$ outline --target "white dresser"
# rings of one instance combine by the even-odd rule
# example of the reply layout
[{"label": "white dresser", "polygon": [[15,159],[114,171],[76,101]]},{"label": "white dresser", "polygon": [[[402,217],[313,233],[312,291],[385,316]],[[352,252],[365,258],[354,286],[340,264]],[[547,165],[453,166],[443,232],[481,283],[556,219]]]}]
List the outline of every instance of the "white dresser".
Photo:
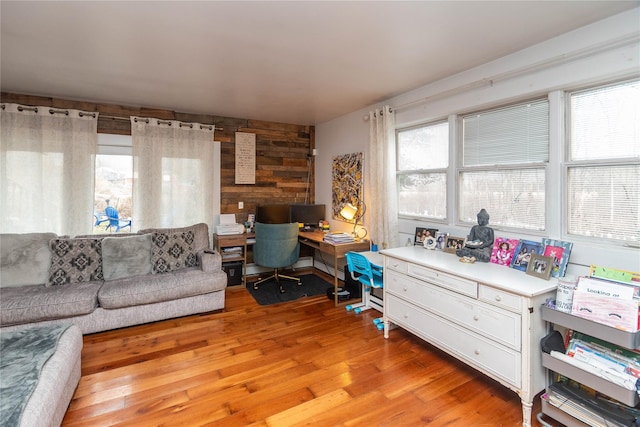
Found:
[{"label": "white dresser", "polygon": [[556,278],[548,281],[530,276],[521,271],[490,263],[463,264],[456,255],[414,246],[380,251],[384,258],[384,335],[388,339],[390,325],[397,325],[461,360],[516,392],[521,397],[523,413],[523,426],[531,426],[533,398],[546,387],[546,374],[541,362],[540,340],[545,334],[545,324],[541,316],[541,304],[549,297],[556,298]]}]

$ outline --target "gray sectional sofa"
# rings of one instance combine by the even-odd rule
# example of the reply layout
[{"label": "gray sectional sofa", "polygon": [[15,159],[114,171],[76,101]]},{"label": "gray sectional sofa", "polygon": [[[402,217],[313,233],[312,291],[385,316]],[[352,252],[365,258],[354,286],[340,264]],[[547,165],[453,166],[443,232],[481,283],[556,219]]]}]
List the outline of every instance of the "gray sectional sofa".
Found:
[{"label": "gray sectional sofa", "polygon": [[[80,377],[80,354],[82,346],[82,334],[86,334],[193,314],[224,309],[227,276],[221,267],[221,256],[210,249],[208,226],[203,223],[183,228],[146,229],[134,234],[76,236],[72,238],[48,233],[0,234],[0,338],[2,342],[3,373],[0,379],[0,418],[19,409],[15,425],[34,426],[55,426],[60,424]],[[8,383],[12,366],[3,362],[12,359],[17,367],[32,357],[26,352],[37,334],[37,342],[48,342],[51,355],[39,369],[33,388],[10,404],[8,397],[15,397],[14,388]],[[26,342],[25,355],[21,354],[21,342]]]},{"label": "gray sectional sofa", "polygon": [[221,256],[210,249],[208,226],[203,223],[188,227],[171,229],[147,229],[134,234],[80,236],[72,238],[60,237],[50,233],[14,234],[0,234],[0,325],[3,331],[20,329],[28,326],[72,322],[85,334],[225,308],[224,302],[227,277],[221,266]]}]

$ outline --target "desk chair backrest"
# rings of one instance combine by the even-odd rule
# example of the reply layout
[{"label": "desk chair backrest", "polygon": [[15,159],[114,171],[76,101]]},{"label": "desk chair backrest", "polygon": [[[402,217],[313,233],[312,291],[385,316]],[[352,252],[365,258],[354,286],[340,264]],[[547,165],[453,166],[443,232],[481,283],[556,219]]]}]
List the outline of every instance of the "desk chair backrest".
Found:
[{"label": "desk chair backrest", "polygon": [[[347,252],[345,255],[349,269],[354,279],[357,280],[366,286],[369,286],[375,288],[383,288],[382,270],[378,267],[374,267],[364,255],[356,252]],[[355,277],[357,273],[359,276]]]},{"label": "desk chair backrest", "polygon": [[257,265],[272,268],[281,268],[290,266],[298,262],[300,246],[298,239],[298,223],[276,224],[265,224],[258,222],[255,225],[255,237],[256,241],[253,248],[253,253],[254,261]]}]

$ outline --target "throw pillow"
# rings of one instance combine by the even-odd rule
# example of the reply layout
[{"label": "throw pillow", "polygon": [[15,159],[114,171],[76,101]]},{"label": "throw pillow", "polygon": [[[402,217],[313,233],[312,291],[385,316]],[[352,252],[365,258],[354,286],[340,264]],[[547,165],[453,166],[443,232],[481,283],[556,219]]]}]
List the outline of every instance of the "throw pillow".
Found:
[{"label": "throw pillow", "polygon": [[49,279],[46,286],[58,286],[73,283],[103,280],[101,243],[103,239],[97,238],[73,238],[67,239],[59,238],[50,240],[50,247],[52,254],[51,264],[49,272]]},{"label": "throw pillow", "polygon": [[151,251],[152,235],[136,235],[124,237],[107,237],[103,239],[102,244],[103,276],[106,281],[129,277],[139,276],[151,273]]},{"label": "throw pillow", "polygon": [[193,231],[187,229],[180,232],[170,233],[159,231],[152,233],[152,273],[165,273],[187,267],[197,266],[196,251],[194,247],[194,241],[195,235]]},{"label": "throw pillow", "polygon": [[55,233],[20,233],[16,234],[0,234],[0,287],[8,287],[30,285],[41,285],[47,282],[49,275],[49,269],[51,262],[51,253],[49,247],[49,243],[51,239],[58,237]]}]

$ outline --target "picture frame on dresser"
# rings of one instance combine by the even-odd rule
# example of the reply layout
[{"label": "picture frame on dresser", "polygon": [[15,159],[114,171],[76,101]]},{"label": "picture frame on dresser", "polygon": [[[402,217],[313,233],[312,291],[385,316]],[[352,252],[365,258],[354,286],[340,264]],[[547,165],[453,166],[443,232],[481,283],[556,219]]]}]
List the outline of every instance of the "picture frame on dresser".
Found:
[{"label": "picture frame on dresser", "polygon": [[532,254],[526,269],[526,274],[547,280],[549,280],[554,264],[554,257],[550,256],[546,256],[539,254]]},{"label": "picture frame on dresser", "polygon": [[462,249],[465,244],[465,238],[463,237],[447,236],[445,242],[443,249],[444,252],[451,253],[455,254],[457,249]]},{"label": "picture frame on dresser", "polygon": [[436,234],[438,230],[436,229],[420,227],[416,227],[415,235],[414,240],[414,246],[423,246],[426,239],[431,238],[435,239]]}]

